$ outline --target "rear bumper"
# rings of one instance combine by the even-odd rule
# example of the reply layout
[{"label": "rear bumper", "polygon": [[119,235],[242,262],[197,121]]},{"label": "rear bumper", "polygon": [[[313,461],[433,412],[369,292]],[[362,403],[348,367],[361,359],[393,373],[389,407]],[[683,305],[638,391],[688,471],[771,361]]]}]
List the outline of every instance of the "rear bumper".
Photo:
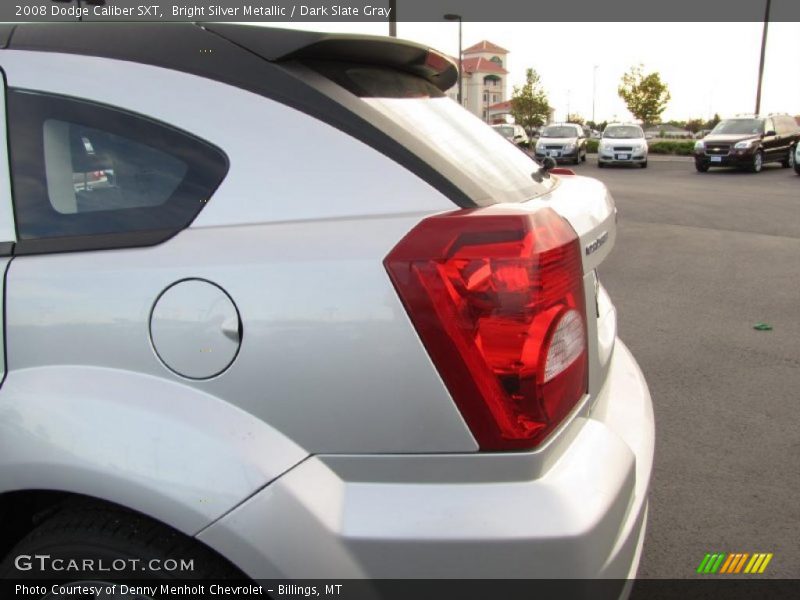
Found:
[{"label": "rear bumper", "polygon": [[254,578],[625,578],[635,577],[643,542],[654,444],[654,427],[651,400],[644,378],[627,348],[617,340],[606,382],[592,407],[582,411],[547,447],[536,453],[392,456],[319,456],[309,458],[197,536]]}]

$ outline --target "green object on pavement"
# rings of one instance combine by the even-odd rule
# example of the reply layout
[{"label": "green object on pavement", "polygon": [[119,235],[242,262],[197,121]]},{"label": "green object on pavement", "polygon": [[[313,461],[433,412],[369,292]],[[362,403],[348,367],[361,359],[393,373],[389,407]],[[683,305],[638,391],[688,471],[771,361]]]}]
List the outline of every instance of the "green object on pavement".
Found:
[{"label": "green object on pavement", "polygon": [[774,328],[773,327],[767,323],[759,322],[752,327],[756,330],[761,331],[770,331]]}]

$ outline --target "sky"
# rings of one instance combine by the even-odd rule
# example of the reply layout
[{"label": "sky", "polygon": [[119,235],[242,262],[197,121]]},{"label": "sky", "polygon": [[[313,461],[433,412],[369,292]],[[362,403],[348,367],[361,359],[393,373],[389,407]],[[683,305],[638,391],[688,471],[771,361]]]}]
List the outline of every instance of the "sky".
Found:
[{"label": "sky", "polygon": [[[622,75],[634,65],[642,63],[646,72],[657,71],[668,85],[672,98],[663,116],[663,120],[709,119],[715,112],[725,117],[754,112],[763,23],[488,23],[466,22],[462,25],[464,48],[486,39],[510,51],[507,67],[511,86],[524,84],[526,68],[532,67],[539,73],[557,120],[564,119],[568,110],[588,120],[592,118],[594,66],[597,65],[594,93],[595,121],[626,120],[632,118],[616,91]],[[770,23],[767,41],[761,112],[800,115],[800,23]],[[458,54],[458,23],[443,21],[439,23],[397,23],[397,36],[421,43],[454,56]],[[297,29],[388,35],[388,23],[326,23],[271,24]]]}]

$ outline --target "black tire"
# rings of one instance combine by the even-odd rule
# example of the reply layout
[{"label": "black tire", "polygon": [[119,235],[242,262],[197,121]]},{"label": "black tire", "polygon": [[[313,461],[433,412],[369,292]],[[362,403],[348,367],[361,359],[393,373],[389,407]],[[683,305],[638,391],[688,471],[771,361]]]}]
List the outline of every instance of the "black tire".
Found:
[{"label": "black tire", "polygon": [[587,159],[587,153],[586,149],[585,149],[583,154],[581,158],[581,161],[585,163]]},{"label": "black tire", "polygon": [[[139,514],[121,508],[93,502],[85,501],[68,505],[33,529],[0,563],[0,578],[64,578],[66,573],[72,580],[95,581],[108,581],[112,579],[137,579],[141,578],[162,580],[189,579],[247,579],[244,575],[224,559],[205,546],[173,529]],[[19,570],[15,565],[16,557],[23,555],[43,555],[62,560],[61,566],[68,564],[68,560],[77,559],[79,565],[83,565],[82,559],[89,559],[99,566],[99,560],[106,566],[117,565],[109,570],[53,570],[51,560],[45,566],[33,561],[33,569]],[[180,569],[181,560],[192,561],[191,569]],[[169,561],[176,561],[174,569]],[[155,565],[149,561],[159,560]]]},{"label": "black tire", "polygon": [[760,149],[753,155],[753,159],[749,169],[753,173],[759,173],[763,169],[764,157],[763,153]]},{"label": "black tire", "polygon": [[794,157],[795,149],[792,145],[789,149],[787,156],[781,163],[783,168],[792,168],[796,167],[794,161]]},{"label": "black tire", "polygon": [[648,162],[646,159],[644,162],[640,163],[640,167],[643,168],[643,169],[648,167]]},{"label": "black tire", "polygon": [[600,168],[604,168],[604,166],[605,166],[603,162],[598,161],[597,165],[599,169]]},{"label": "black tire", "polygon": [[709,165],[698,161],[695,161],[695,166],[697,171],[702,173],[706,173],[709,169]]}]

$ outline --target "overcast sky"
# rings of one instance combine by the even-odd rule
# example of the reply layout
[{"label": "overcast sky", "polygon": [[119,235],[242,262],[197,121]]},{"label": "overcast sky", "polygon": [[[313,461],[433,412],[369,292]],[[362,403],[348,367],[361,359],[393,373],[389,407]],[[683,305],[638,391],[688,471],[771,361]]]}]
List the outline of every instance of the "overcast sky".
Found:
[{"label": "overcast sky", "polygon": [[[646,71],[658,71],[669,87],[672,99],[664,114],[664,119],[710,118],[717,111],[722,117],[754,111],[762,27],[761,23],[465,23],[463,27],[463,43],[465,48],[485,38],[509,50],[508,65],[511,85],[523,84],[526,68],[533,67],[538,71],[558,119],[563,119],[568,108],[587,119],[592,118],[593,68],[597,64],[595,111],[597,121],[631,118],[616,92],[621,76],[634,64],[643,63]],[[800,23],[770,23],[762,97],[762,112],[787,112],[800,115]],[[458,23],[444,22],[438,23],[398,23],[397,36],[425,44],[455,56],[458,48]],[[332,23],[278,24],[300,29],[388,35],[388,23]]]}]

